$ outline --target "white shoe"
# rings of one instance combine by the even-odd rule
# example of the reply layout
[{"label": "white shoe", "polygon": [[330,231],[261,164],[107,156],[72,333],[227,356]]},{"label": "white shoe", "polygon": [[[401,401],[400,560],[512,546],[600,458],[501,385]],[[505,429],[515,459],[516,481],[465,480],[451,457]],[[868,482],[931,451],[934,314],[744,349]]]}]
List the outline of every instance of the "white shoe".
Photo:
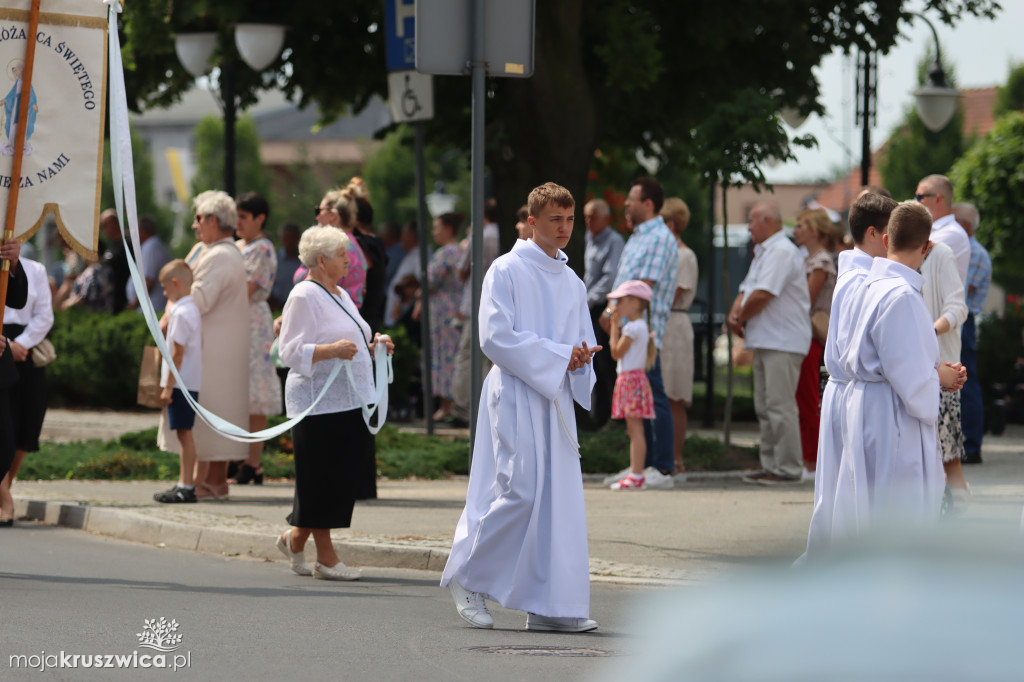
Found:
[{"label": "white shoe", "polygon": [[662,474],[656,467],[648,467],[644,471],[646,489],[674,489],[675,483],[671,475]]},{"label": "white shoe", "polygon": [[313,575],[313,567],[305,561],[304,553],[296,553],[291,551],[290,546],[290,528],[284,535],[277,538],[276,545],[279,550],[289,559],[292,571],[297,575],[306,576]]},{"label": "white shoe", "polygon": [[317,561],[313,569],[313,576],[318,579],[342,581],[353,581],[361,578],[361,571],[346,566],[343,562],[339,561],[338,563],[331,567],[324,566]]},{"label": "white shoe", "polygon": [[810,471],[804,467],[802,471],[801,477],[801,481],[805,482],[808,481],[813,482],[815,479],[815,472]]},{"label": "white shoe", "polygon": [[526,629],[532,631],[575,632],[586,632],[594,630],[598,628],[598,624],[595,620],[584,618],[558,617],[546,617],[531,613],[528,614]]},{"label": "white shoe", "polygon": [[459,584],[454,578],[449,581],[449,588],[460,616],[468,623],[474,627],[485,629],[493,629],[494,621],[487,608],[485,600],[481,593],[468,591]]},{"label": "white shoe", "polygon": [[608,486],[621,480],[625,478],[631,471],[631,467],[627,467],[616,474],[611,475],[606,477],[603,481],[603,485]]}]

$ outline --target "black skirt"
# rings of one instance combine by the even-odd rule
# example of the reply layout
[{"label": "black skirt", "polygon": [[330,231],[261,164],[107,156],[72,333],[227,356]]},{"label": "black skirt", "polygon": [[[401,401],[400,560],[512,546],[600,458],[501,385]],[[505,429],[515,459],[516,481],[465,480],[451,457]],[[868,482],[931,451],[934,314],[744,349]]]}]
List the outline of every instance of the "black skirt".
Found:
[{"label": "black skirt", "polygon": [[[39,450],[39,438],[47,407],[46,367],[35,367],[31,362],[31,350],[29,356],[25,361],[12,363],[17,373],[17,380],[9,389],[10,413],[13,429],[13,441],[17,450],[35,452]],[[26,328],[22,325],[4,324],[3,333],[9,338],[13,338],[21,334]]]},{"label": "black skirt", "polygon": [[[292,429],[294,450],[295,490],[292,513],[286,518],[289,524],[296,527],[319,529],[349,528],[355,500],[376,497],[375,437],[367,430],[360,409],[350,411],[308,416]],[[369,475],[372,461],[372,480]]]}]

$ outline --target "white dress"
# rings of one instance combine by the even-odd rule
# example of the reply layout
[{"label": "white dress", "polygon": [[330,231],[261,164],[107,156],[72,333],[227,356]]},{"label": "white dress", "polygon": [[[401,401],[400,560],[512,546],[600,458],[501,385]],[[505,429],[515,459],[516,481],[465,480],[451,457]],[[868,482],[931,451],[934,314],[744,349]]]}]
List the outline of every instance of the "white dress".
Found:
[{"label": "white dress", "polygon": [[588,410],[595,377],[591,364],[571,373],[567,369],[573,346],[595,343],[584,283],[567,267],[564,254],[553,260],[531,240],[518,240],[511,252],[497,258],[485,275],[479,313],[481,348],[494,364],[483,385],[466,507],[457,526],[451,553],[441,581],[442,587],[454,578],[467,589],[484,594],[506,607],[553,617],[589,617],[590,593],[586,519],[573,402]]},{"label": "white dress", "polygon": [[944,473],[936,441],[936,423],[939,408],[938,349],[931,318],[921,296],[922,275],[892,260],[876,258],[864,283],[862,295],[851,312],[854,323],[847,346],[840,359],[841,368],[852,379],[845,392],[842,425],[844,448],[837,479],[832,535],[833,541],[864,532],[880,518],[904,524],[938,520],[944,484]]},{"label": "white dress", "polygon": [[841,428],[844,393],[851,379],[840,366],[840,357],[848,346],[853,320],[851,312],[872,266],[872,257],[860,248],[839,253],[838,275],[833,294],[824,358],[829,380],[822,396],[814,494],[814,503],[808,536],[806,556],[827,548],[831,541],[833,513],[836,495],[836,484],[843,448]]}]

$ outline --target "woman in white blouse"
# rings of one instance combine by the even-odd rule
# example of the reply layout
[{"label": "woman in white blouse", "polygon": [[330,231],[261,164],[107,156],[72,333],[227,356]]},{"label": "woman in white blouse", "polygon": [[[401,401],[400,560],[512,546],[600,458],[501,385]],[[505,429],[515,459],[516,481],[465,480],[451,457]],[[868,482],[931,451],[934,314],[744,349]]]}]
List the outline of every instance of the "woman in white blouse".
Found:
[{"label": "woman in white blouse", "polygon": [[[359,394],[367,398],[373,391],[372,352],[381,335],[373,336],[348,293],[337,285],[348,270],[348,236],[337,228],[316,226],[304,231],[299,244],[299,259],[310,269],[305,279],[294,286],[284,306],[279,345],[281,360],[290,367],[285,390],[285,408],[289,418],[307,409],[322,390],[334,362],[323,362],[336,359],[350,360],[354,382],[350,382],[345,372],[340,373],[312,412],[293,428],[295,487],[293,509],[287,520],[292,527],[278,539],[277,546],[289,559],[294,573],[332,580],[356,580],[361,572],[346,566],[336,554],[330,538],[330,528],[348,528],[365,466],[365,453],[373,451],[373,439],[363,419]],[[312,568],[304,560],[304,545],[311,534],[316,547],[317,560]],[[389,354],[394,348],[390,340],[385,338]]]},{"label": "woman in white blouse", "polygon": [[[961,349],[961,326],[966,319],[968,311],[965,300],[965,288],[960,278],[955,255],[949,247],[943,243],[933,242],[920,268],[923,278],[922,295],[932,317],[940,351],[940,362],[959,364]],[[961,424],[961,392],[940,391],[940,411],[938,425],[938,441],[954,511],[962,512],[970,497],[969,488],[962,471],[961,458],[964,452],[964,442]]]},{"label": "woman in white blouse", "polygon": [[28,299],[24,308],[7,308],[4,320],[3,335],[7,337],[18,374],[18,381],[9,390],[15,448],[14,458],[9,471],[0,483],[0,527],[13,525],[14,506],[10,488],[28,452],[39,451],[39,438],[47,406],[46,368],[34,366],[31,355],[32,349],[46,338],[54,322],[51,293],[45,268],[42,264],[22,257],[19,261],[28,279]]}]

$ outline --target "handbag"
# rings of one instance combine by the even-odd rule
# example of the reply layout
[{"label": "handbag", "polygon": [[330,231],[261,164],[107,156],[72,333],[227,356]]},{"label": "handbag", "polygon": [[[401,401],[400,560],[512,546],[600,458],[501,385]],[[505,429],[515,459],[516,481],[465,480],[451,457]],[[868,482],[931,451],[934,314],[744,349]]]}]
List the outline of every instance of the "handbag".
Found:
[{"label": "handbag", "polygon": [[34,347],[30,351],[31,360],[34,367],[43,367],[49,364],[55,360],[57,356],[55,349],[51,341],[45,338]]},{"label": "handbag", "polygon": [[159,349],[154,346],[146,346],[143,350],[138,383],[137,402],[141,406],[153,408],[162,408],[164,404],[160,397],[161,393],[160,381],[161,357]]},{"label": "handbag", "polygon": [[822,310],[813,313],[811,317],[812,337],[824,346],[826,342],[830,317],[829,313]]}]

